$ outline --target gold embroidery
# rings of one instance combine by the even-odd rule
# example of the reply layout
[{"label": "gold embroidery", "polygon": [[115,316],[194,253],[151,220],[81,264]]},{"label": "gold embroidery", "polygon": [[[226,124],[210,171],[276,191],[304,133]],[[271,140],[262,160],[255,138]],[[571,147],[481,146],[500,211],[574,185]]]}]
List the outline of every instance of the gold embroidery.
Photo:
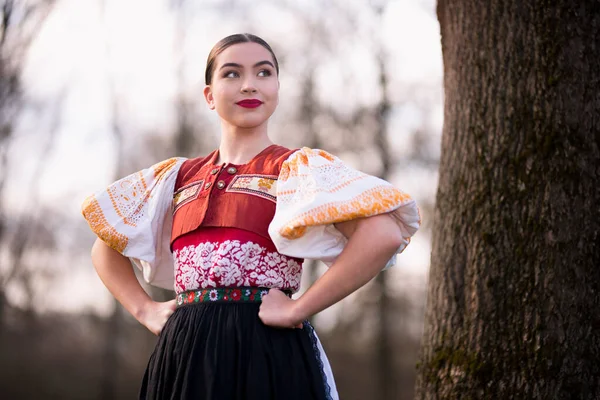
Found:
[{"label": "gold embroidery", "polygon": [[232,181],[225,192],[241,192],[253,195],[270,200],[271,201],[276,202],[277,196],[277,176],[263,175],[237,175]]},{"label": "gold embroidery", "polygon": [[412,199],[409,195],[393,187],[385,186],[379,186],[371,189],[348,201],[339,201],[327,203],[312,209],[300,215],[283,226],[280,231],[281,236],[290,239],[295,239],[303,236],[307,227],[319,225],[327,225],[380,214],[388,212],[395,206],[399,204],[404,204]]},{"label": "gold embroidery", "polygon": [[203,186],[204,180],[200,180],[186,185],[179,189],[174,195],[173,201],[174,205],[175,211],[188,202],[194,199],[198,194]]},{"label": "gold embroidery", "polygon": [[118,216],[122,218],[124,224],[135,227],[144,214],[141,211],[147,201],[149,194],[147,190],[147,184],[143,176],[142,172],[138,172],[122,179],[109,186],[107,191],[114,209]]},{"label": "gold embroidery", "polygon": [[178,160],[177,158],[171,158],[166,160],[165,160],[156,164],[153,166],[154,170],[154,177],[157,178],[157,182],[166,176],[166,173],[177,164]]},{"label": "gold embroidery", "polygon": [[[106,189],[115,212],[122,220],[124,224],[135,228],[145,215],[144,208],[147,206],[148,200],[151,194],[142,170],[117,181]],[[172,168],[177,165],[178,158],[172,158],[156,164],[152,167],[154,174],[153,187],[166,176],[168,171]]]},{"label": "gold embroidery", "polygon": [[[326,159],[331,162],[334,162],[335,159],[334,158],[331,154],[323,150],[319,150],[315,151],[316,150],[308,149],[310,150],[310,154],[313,155],[317,154],[322,157]],[[304,148],[307,149],[309,148]]]},{"label": "gold embroidery", "polygon": [[93,195],[85,199],[82,208],[82,212],[90,227],[95,234],[110,247],[121,253],[124,251],[128,243],[128,237],[116,231],[108,222],[98,202]]},{"label": "gold embroidery", "polygon": [[[368,177],[368,175],[360,175],[362,176],[357,176],[349,180],[342,182],[335,186],[329,187],[319,187],[314,190],[315,193],[322,192],[333,193],[338,191],[348,186],[352,183],[357,181]],[[302,190],[298,188],[292,188],[292,189],[280,191],[278,194],[280,200],[287,196],[291,196]]]},{"label": "gold embroidery", "polygon": [[258,180],[258,184],[259,190],[263,191],[268,193],[273,185],[273,183],[276,181],[272,179],[268,179],[262,178]]},{"label": "gold embroidery", "polygon": [[[336,157],[323,150],[316,150],[305,147],[295,153],[287,160],[283,164],[280,172],[279,181],[286,182],[290,177],[299,176],[304,176],[309,174],[299,174],[299,168],[307,169],[308,168],[313,169],[317,168],[322,169],[333,168],[339,168],[339,166],[335,166]],[[309,157],[322,157],[330,163],[317,167],[309,166]]]}]

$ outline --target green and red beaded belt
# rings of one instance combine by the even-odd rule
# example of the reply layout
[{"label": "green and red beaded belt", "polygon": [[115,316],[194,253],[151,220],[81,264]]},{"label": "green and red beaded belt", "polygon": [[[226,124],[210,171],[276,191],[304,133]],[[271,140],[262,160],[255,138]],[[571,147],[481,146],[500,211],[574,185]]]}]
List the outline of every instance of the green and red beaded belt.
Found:
[{"label": "green and red beaded belt", "polygon": [[[181,306],[189,304],[207,302],[262,302],[262,296],[268,293],[269,288],[251,287],[240,287],[238,288],[211,288],[192,290],[180,293],[176,297],[177,306]],[[289,297],[291,297],[291,291],[287,290],[282,291]]]}]

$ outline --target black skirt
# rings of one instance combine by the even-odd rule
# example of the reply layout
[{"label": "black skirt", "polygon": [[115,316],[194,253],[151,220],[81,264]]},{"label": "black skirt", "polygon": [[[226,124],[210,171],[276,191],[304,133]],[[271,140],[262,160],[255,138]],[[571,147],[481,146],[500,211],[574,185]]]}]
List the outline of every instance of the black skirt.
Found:
[{"label": "black skirt", "polygon": [[150,400],[293,400],[328,400],[338,398],[328,364],[312,327],[307,321],[301,329],[277,329],[264,325],[258,316],[260,302],[204,302],[180,306],[168,320],[160,335],[157,345],[149,361],[143,380],[139,398]]}]

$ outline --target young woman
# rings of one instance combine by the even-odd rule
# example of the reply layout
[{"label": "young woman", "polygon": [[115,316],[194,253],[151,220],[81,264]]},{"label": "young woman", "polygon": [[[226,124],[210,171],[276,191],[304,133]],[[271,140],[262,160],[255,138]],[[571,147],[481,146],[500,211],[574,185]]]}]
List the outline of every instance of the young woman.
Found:
[{"label": "young woman", "polygon": [[[291,150],[271,143],[267,131],[268,120],[278,105],[279,65],[270,45],[252,34],[237,34],[222,39],[212,50],[208,58],[204,95],[209,107],[220,115],[222,136],[219,148],[207,156],[188,160],[180,158],[169,159],[111,184],[108,188],[89,197],[83,205],[83,214],[98,237],[92,249],[92,261],[102,281],[123,306],[141,323],[160,337],[145,374],[140,394],[140,399],[338,399],[329,362],[307,318],[339,301],[368,282],[403,250],[421,223],[414,200],[386,182],[353,169],[325,151],[306,148]],[[330,268],[299,299],[290,298],[299,288],[303,258],[322,259]],[[130,265],[130,260],[143,271],[144,279],[151,284],[175,290],[177,299],[163,303],[153,301],[140,286]]]}]

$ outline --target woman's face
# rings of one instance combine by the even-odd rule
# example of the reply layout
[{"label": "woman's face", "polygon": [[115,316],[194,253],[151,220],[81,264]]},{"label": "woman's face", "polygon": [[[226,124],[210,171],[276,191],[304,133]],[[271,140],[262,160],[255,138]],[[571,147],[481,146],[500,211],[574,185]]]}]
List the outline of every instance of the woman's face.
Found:
[{"label": "woman's face", "polygon": [[212,77],[212,83],[204,89],[205,98],[210,108],[216,110],[222,120],[234,126],[242,128],[254,128],[266,123],[275,110],[278,103],[279,84],[273,58],[268,50],[256,43],[249,42],[236,44],[227,48],[215,58],[215,66]]}]

